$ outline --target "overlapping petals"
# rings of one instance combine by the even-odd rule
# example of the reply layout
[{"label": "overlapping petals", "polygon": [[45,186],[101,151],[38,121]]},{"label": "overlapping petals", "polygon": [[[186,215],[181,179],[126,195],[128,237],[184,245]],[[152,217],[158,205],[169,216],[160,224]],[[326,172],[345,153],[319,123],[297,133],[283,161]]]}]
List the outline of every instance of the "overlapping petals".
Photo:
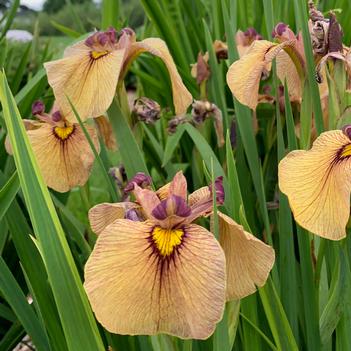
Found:
[{"label": "overlapping petals", "polygon": [[227,83],[233,94],[241,103],[248,106],[253,109],[255,109],[258,103],[258,98],[259,84],[261,79],[262,73],[270,71],[272,60],[286,47],[294,45],[294,41],[286,41],[280,44],[273,43],[265,40],[258,40],[253,42],[253,44],[245,55],[231,65],[227,73]]},{"label": "overlapping petals", "polygon": [[287,196],[296,221],[303,227],[315,234],[333,240],[340,240],[346,236],[345,228],[349,218],[350,210],[351,168],[351,140],[341,131],[336,130],[323,133],[318,137],[309,151],[297,150],[288,154],[279,164],[279,187]]}]

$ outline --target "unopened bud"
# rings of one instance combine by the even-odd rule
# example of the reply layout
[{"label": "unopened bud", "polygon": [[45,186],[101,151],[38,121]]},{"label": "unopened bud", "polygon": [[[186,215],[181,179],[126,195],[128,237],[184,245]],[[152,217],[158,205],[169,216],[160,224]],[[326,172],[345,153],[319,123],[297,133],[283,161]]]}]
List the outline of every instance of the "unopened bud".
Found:
[{"label": "unopened bud", "polygon": [[43,102],[39,100],[36,100],[32,105],[32,114],[35,115],[39,115],[44,113],[45,111],[45,106]]},{"label": "unopened bud", "polygon": [[133,108],[133,113],[137,116],[138,120],[142,121],[148,124],[152,124],[156,122],[160,117],[160,115],[161,109],[159,104],[153,100],[150,99],[145,97],[142,97],[135,100]]},{"label": "unopened bud", "polygon": [[128,183],[124,189],[124,193],[126,194],[134,190],[134,186],[135,184],[142,188],[147,188],[152,184],[152,180],[151,177],[142,172],[138,172]]},{"label": "unopened bud", "polygon": [[[222,176],[215,178],[215,182],[214,186],[216,194],[216,198],[217,204],[221,205],[224,203],[225,195],[223,184],[223,178]],[[213,194],[213,190],[212,183],[209,187],[211,194]]]}]

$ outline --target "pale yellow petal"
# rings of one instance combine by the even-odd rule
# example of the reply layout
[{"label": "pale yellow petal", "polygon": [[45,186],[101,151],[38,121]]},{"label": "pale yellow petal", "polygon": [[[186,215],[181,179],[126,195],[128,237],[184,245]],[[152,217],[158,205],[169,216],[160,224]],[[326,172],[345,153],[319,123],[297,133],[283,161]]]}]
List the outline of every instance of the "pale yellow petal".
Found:
[{"label": "pale yellow petal", "polygon": [[204,228],[194,225],[185,228],[186,234],[181,244],[171,257],[162,259],[154,245],[149,241],[153,226],[145,222],[133,222],[126,220],[118,220],[106,228],[99,236],[92,254],[85,267],[85,281],[84,286],[93,310],[99,322],[110,332],[121,334],[136,335],[165,333],[184,338],[205,339],[213,333],[216,324],[222,317],[225,298],[225,260],[223,252],[213,235]]},{"label": "pale yellow petal", "polygon": [[286,81],[288,88],[289,94],[291,101],[295,101],[300,102],[302,97],[302,89],[301,80],[298,73],[295,65],[288,54],[283,50],[278,53],[276,60],[277,74],[283,85],[286,79]]},{"label": "pale yellow petal", "polygon": [[219,223],[219,240],[225,254],[227,266],[227,288],[226,297],[228,301],[245,297],[255,292],[257,288],[264,285],[273,266],[275,259],[275,254],[273,248],[263,242],[244,230],[242,226],[238,224],[228,216],[218,211]]},{"label": "pale yellow petal", "polygon": [[98,235],[110,224],[114,222],[115,220],[119,219],[123,219],[125,216],[125,212],[129,209],[138,207],[137,205],[131,202],[122,202],[120,203],[105,203],[99,204],[95,206],[89,210],[89,219],[92,230]]},{"label": "pale yellow petal", "polygon": [[69,55],[62,59],[45,63],[49,83],[53,89],[55,97],[65,118],[72,122],[76,122],[76,118],[65,95],[69,97],[83,121],[90,117],[97,117],[106,112],[112,102],[124,57],[124,50],[115,50],[97,59],[92,59],[89,51],[84,48],[85,44],[81,42],[78,47],[73,50],[68,51]]},{"label": "pale yellow petal", "polygon": [[165,42],[158,38],[149,38],[139,42],[137,42],[132,45],[131,51],[133,56],[146,51],[162,59],[166,66],[170,76],[172,88],[173,97],[173,101],[175,109],[176,114],[181,114],[185,113],[188,107],[192,102],[193,99],[192,96],[185,86],[177,70],[176,66],[170,53]]},{"label": "pale yellow petal", "polygon": [[[75,125],[73,133],[64,141],[58,138],[54,133],[53,126],[44,123],[39,129],[31,130],[27,132],[41,172],[47,185],[51,188],[59,192],[65,192],[76,186],[81,186],[85,184],[88,179],[94,160],[94,155],[87,141],[83,132],[79,126]],[[95,129],[90,126],[86,126],[87,129],[98,151],[99,145]]]},{"label": "pale yellow petal", "polygon": [[284,47],[291,44],[291,42],[284,42],[279,45],[265,40],[255,40],[253,43],[247,53],[241,58],[230,66],[227,75],[227,83],[232,93],[239,102],[253,109],[255,109],[258,103],[258,97],[259,85],[263,71],[269,71],[271,66],[271,62]]},{"label": "pale yellow petal", "polygon": [[309,151],[297,150],[289,153],[279,164],[279,188],[287,196],[296,221],[303,227],[313,233],[332,240],[340,240],[346,236],[345,228],[349,218],[350,212],[351,165],[349,156],[342,158],[341,153],[347,151],[351,142],[348,137],[344,135],[342,131],[336,130],[323,133],[318,137]]}]

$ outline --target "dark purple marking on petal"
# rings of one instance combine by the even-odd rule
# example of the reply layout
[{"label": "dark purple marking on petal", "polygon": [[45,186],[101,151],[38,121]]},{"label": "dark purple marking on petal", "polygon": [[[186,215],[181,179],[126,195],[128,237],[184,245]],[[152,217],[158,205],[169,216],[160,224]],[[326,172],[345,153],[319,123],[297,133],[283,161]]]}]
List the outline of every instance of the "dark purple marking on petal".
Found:
[{"label": "dark purple marking on petal", "polygon": [[39,100],[36,100],[32,105],[32,114],[35,115],[39,115],[44,113],[45,111],[45,106],[43,102]]},{"label": "dark purple marking on petal", "polygon": [[144,173],[140,172],[138,172],[128,183],[124,189],[124,193],[126,194],[134,190],[134,184],[137,184],[139,187],[144,188],[145,188],[151,185],[152,183],[152,178]]},{"label": "dark purple marking on petal", "polygon": [[253,27],[251,27],[247,29],[244,33],[244,35],[250,38],[256,37],[258,33],[257,32]]},{"label": "dark purple marking on petal", "polygon": [[128,209],[125,214],[125,219],[128,219],[134,221],[142,221],[142,218],[140,217],[138,212],[136,211],[138,210],[132,209]]},{"label": "dark purple marking on petal", "polygon": [[109,38],[110,43],[114,44],[115,42],[116,44],[116,36],[117,32],[111,25],[105,32],[105,33]]},{"label": "dark purple marking on petal", "polygon": [[54,112],[51,117],[53,118],[51,119],[55,122],[58,122],[62,120],[62,116],[59,110],[58,110]]},{"label": "dark purple marking on petal", "polygon": [[101,46],[105,46],[109,41],[109,35],[108,35],[104,32],[97,34],[97,39],[99,43]]},{"label": "dark purple marking on petal", "polygon": [[152,214],[155,218],[159,220],[163,220],[172,215],[176,215],[180,217],[188,217],[191,213],[191,209],[187,204],[185,200],[181,197],[176,195],[172,195],[172,196],[160,202],[160,204],[155,207],[152,212]]},{"label": "dark purple marking on petal", "polygon": [[281,22],[277,24],[274,29],[272,33],[272,37],[274,38],[278,36],[282,36],[286,29],[287,29],[288,25],[284,24],[286,23]]},{"label": "dark purple marking on petal", "polygon": [[92,47],[93,46],[95,41],[95,37],[96,33],[95,33],[91,35],[85,40],[85,44],[89,47]]},{"label": "dark purple marking on petal", "polygon": [[343,125],[342,131],[351,141],[351,124],[349,124],[344,126]]},{"label": "dark purple marking on petal", "polygon": [[[223,184],[223,177],[221,176],[216,178],[215,183],[216,198],[217,204],[221,205],[224,203],[225,195]],[[212,185],[209,186],[209,188],[212,195]]]}]

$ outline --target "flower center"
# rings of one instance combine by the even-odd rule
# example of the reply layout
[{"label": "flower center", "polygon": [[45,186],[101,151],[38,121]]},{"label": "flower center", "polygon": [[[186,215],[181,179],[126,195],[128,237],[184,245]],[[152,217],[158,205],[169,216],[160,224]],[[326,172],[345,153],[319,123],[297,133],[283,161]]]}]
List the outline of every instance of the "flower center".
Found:
[{"label": "flower center", "polygon": [[91,57],[95,60],[100,58],[108,54],[109,53],[106,49],[105,51],[91,51]]},{"label": "flower center", "polygon": [[73,132],[74,130],[74,126],[68,126],[64,127],[56,127],[54,128],[54,132],[57,137],[62,140],[66,140]]},{"label": "flower center", "polygon": [[182,242],[182,239],[184,235],[184,231],[181,229],[165,229],[157,226],[153,229],[152,234],[152,238],[159,252],[163,256],[170,256],[173,252],[175,247],[179,246]]}]

